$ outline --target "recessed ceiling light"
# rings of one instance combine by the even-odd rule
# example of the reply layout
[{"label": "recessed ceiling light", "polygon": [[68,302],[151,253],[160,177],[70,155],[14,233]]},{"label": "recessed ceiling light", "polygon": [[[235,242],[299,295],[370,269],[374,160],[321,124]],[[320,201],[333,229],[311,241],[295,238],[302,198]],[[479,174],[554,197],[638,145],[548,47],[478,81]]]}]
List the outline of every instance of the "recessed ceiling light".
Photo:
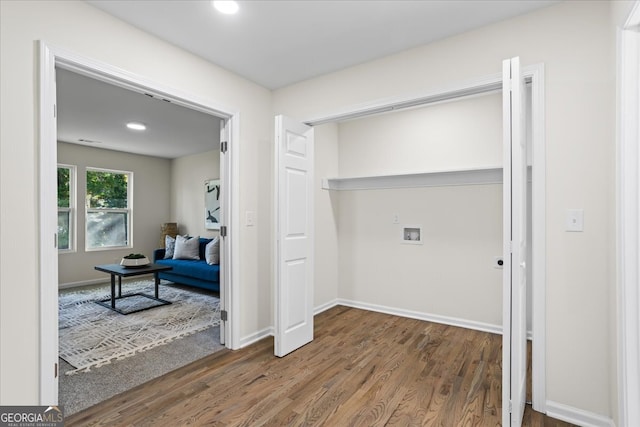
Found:
[{"label": "recessed ceiling light", "polygon": [[237,2],[233,0],[221,0],[219,1],[217,0],[212,2],[215,9],[224,14],[234,14],[238,12],[239,6]]},{"label": "recessed ceiling light", "polygon": [[126,124],[127,128],[134,130],[142,131],[146,130],[146,125],[142,124],[144,123],[134,122],[130,122]]}]

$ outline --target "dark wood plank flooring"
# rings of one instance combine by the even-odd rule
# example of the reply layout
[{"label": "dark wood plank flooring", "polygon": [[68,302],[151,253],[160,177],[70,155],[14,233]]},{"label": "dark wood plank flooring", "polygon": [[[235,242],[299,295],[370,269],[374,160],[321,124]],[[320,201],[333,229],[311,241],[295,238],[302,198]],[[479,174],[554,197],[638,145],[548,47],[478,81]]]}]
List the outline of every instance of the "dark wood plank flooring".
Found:
[{"label": "dark wood plank flooring", "polygon": [[[284,358],[273,357],[273,339],[266,339],[239,351],[223,350],[76,414],[66,420],[66,426],[200,426],[297,426],[301,425],[354,426],[495,426],[501,425],[501,337],[497,335],[339,306],[316,316],[314,341]],[[566,426],[570,425],[535,412],[526,407],[524,426]]]}]

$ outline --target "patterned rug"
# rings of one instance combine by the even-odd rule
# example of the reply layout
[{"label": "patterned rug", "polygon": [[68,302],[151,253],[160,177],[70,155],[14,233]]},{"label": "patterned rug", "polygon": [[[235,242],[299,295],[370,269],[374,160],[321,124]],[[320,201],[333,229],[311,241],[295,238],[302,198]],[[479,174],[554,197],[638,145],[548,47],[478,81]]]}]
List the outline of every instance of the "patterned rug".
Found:
[{"label": "patterned rug", "polygon": [[[164,282],[160,286],[159,297],[173,303],[126,315],[122,315],[95,303],[95,301],[111,297],[109,286],[77,291],[61,291],[59,295],[59,356],[75,368],[65,374],[68,375],[85,371],[107,364],[114,360],[119,360],[220,324],[219,299],[212,295],[168,285]],[[153,295],[154,289],[152,281],[127,282],[122,285],[123,295],[141,292]],[[116,302],[118,308],[129,310],[140,308],[141,304],[152,304],[157,302],[146,298],[130,297]]]}]

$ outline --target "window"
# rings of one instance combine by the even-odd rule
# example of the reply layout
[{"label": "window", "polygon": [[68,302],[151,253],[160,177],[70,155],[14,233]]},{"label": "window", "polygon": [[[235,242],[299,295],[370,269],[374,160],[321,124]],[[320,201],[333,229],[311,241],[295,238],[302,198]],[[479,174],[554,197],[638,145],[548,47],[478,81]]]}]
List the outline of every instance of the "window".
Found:
[{"label": "window", "polygon": [[75,166],[65,165],[58,165],[57,175],[58,223],[57,227],[58,243],[58,252],[73,252],[75,249],[75,220],[76,198],[75,196],[76,170]]},{"label": "window", "polygon": [[133,173],[101,169],[87,168],[86,175],[86,250],[95,250],[131,247],[131,228],[132,206],[131,199]]}]

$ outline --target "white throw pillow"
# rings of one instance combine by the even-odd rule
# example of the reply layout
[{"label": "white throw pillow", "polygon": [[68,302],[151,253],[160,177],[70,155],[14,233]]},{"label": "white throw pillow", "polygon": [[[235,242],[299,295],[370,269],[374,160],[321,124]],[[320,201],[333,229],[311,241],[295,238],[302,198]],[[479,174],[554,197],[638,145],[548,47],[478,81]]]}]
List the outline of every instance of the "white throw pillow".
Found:
[{"label": "white throw pillow", "polygon": [[206,245],[205,250],[205,256],[207,264],[212,265],[219,264],[219,237],[216,237]]},{"label": "white throw pillow", "polygon": [[178,235],[176,238],[175,249],[173,259],[180,259],[199,260],[199,236],[191,237],[191,238],[184,236]]},{"label": "white throw pillow", "polygon": [[172,259],[174,254],[175,248],[176,239],[166,234],[165,239],[165,252],[164,259]]}]

